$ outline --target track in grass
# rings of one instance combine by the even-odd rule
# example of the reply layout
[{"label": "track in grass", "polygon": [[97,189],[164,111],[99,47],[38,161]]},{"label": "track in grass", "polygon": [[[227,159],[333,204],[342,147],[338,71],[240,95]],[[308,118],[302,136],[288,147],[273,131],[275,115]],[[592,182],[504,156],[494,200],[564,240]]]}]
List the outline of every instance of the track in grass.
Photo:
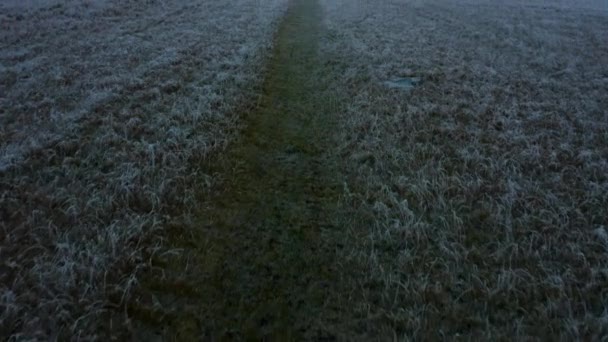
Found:
[{"label": "track in grass", "polygon": [[[294,0],[276,36],[274,52],[264,86],[264,94],[256,110],[246,116],[246,128],[240,137],[217,162],[212,171],[225,179],[222,185],[199,212],[194,237],[182,238],[180,243],[190,251],[188,260],[170,263],[168,268],[188,268],[185,285],[147,284],[167,303],[174,306],[173,314],[148,315],[147,319],[164,326],[164,336],[186,339],[198,336],[217,337],[234,337],[319,338],[330,334],[332,322],[339,321],[340,298],[344,292],[341,288],[341,268],[335,253],[343,246],[340,239],[345,215],[338,204],[341,185],[338,166],[331,154],[337,100],[330,93],[327,80],[331,73],[317,55],[317,46],[321,32],[321,9],[316,1]],[[132,315],[145,320],[146,313],[141,310],[133,310]]]}]

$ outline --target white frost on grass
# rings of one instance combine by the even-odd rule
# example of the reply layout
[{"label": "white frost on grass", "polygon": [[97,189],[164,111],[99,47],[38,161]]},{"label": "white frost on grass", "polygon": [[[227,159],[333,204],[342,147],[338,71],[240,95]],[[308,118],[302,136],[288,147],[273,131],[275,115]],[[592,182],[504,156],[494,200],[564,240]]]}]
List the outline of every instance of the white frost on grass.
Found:
[{"label": "white frost on grass", "polygon": [[[362,331],[389,339],[443,339],[458,335],[466,339],[599,339],[606,334],[606,282],[608,265],[600,227],[608,226],[608,83],[608,47],[604,42],[608,32],[608,12],[589,9],[607,2],[543,1],[464,1],[426,0],[368,1],[322,0],[330,33],[324,41],[323,52],[346,70],[339,81],[350,100],[343,117],[342,155],[350,156],[355,184],[346,198],[373,217],[368,226],[362,225],[352,232],[352,249],[344,253],[363,267],[360,281],[361,303],[353,306]],[[386,89],[381,82],[408,75],[421,76],[423,83],[409,92]]]},{"label": "white frost on grass", "polygon": [[123,312],[136,291],[139,273],[149,266],[149,258],[163,248],[161,231],[168,217],[188,214],[196,205],[195,198],[210,180],[196,167],[212,153],[220,152],[237,128],[237,107],[255,95],[262,79],[261,74],[277,22],[286,7],[286,1],[231,0],[225,1],[88,1],[20,2],[0,2],[0,240],[0,339],[124,338],[130,324]]}]

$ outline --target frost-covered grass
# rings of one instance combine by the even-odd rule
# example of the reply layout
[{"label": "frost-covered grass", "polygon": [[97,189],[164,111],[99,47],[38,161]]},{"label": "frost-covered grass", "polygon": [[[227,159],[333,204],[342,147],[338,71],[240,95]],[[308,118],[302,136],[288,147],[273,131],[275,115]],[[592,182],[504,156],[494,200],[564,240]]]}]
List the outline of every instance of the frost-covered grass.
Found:
[{"label": "frost-covered grass", "polygon": [[[342,152],[353,164],[348,200],[370,216],[369,223],[352,229],[350,257],[365,267],[359,280],[360,300],[353,312],[361,319],[348,331],[399,340],[406,336],[421,339],[451,338],[520,339],[526,337],[594,340],[608,333],[608,140],[608,15],[604,1],[420,1],[416,0],[372,1],[323,0],[329,32],[322,49],[346,70],[340,81],[352,99],[343,115]],[[406,76],[420,76],[423,84],[409,93],[382,87],[383,80]]]},{"label": "frost-covered grass", "polygon": [[211,153],[220,151],[236,130],[238,107],[257,94],[264,59],[269,50],[276,22],[285,9],[285,0],[167,1],[0,1],[0,337],[16,340],[35,338],[40,339],[101,338],[129,331],[129,316],[123,311],[137,289],[139,276],[148,266],[151,255],[167,252],[162,240],[164,223],[168,217],[186,214],[195,203],[194,197],[214,178],[202,174],[199,167]]}]

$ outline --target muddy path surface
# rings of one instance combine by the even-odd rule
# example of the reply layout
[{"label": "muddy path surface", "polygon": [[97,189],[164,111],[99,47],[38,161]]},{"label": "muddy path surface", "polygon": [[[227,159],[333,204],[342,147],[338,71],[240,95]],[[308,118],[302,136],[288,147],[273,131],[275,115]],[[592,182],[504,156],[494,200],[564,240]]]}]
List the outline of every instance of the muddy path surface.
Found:
[{"label": "muddy path surface", "polygon": [[162,328],[157,333],[182,340],[199,337],[320,339],[333,336],[332,327],[340,321],[348,288],[344,270],[348,268],[336,255],[344,246],[342,235],[350,215],[339,203],[343,185],[339,164],[332,151],[339,99],[332,93],[329,80],[332,72],[317,51],[322,28],[322,10],[316,1],[294,0],[277,33],[274,52],[264,86],[264,93],[256,110],[245,116],[246,126],[241,135],[216,162],[211,171],[225,180],[203,204],[190,232],[179,236],[175,245],[188,251],[186,257],[166,263],[163,268],[180,273],[181,281],[154,280],[147,285],[160,300],[165,311],[133,309],[132,315]]}]

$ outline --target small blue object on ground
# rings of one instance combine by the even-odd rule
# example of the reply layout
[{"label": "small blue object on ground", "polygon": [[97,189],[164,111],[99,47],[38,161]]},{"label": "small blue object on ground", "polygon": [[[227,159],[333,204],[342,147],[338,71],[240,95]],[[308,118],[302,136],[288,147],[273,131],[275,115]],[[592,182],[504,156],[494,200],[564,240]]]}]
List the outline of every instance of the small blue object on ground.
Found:
[{"label": "small blue object on ground", "polygon": [[404,77],[400,78],[397,78],[389,81],[385,81],[384,84],[390,88],[397,88],[405,90],[410,90],[419,85],[422,81],[420,77]]}]

